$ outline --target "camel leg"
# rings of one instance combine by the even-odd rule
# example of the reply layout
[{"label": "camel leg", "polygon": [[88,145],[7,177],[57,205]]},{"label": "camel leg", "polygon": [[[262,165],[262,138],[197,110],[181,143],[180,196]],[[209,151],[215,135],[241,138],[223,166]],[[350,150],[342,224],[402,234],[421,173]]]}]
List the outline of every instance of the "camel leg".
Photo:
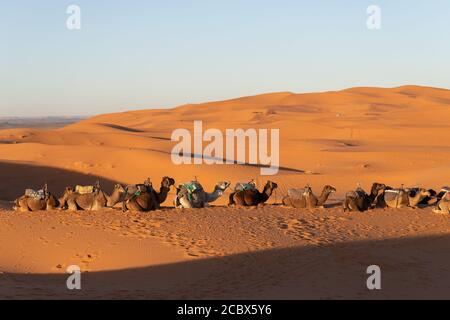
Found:
[{"label": "camel leg", "polygon": [[27,207],[29,206],[25,207],[20,206],[16,209],[19,209],[16,211],[21,212],[28,212],[32,211]]},{"label": "camel leg", "polygon": [[78,206],[75,201],[71,200],[68,200],[67,203],[67,207],[69,211],[78,211]]},{"label": "camel leg", "polygon": [[135,211],[142,212],[144,211],[139,204],[135,203],[137,202],[133,200],[129,200],[126,205],[127,209],[131,211]]},{"label": "camel leg", "polygon": [[228,206],[232,206],[236,205],[235,200],[234,202],[234,197],[235,193],[231,193],[229,197],[229,202]]},{"label": "camel leg", "polygon": [[282,203],[284,206],[293,207],[293,204],[289,196],[286,196],[282,199]]},{"label": "camel leg", "polygon": [[18,211],[21,212],[30,212],[32,211],[28,204],[26,200],[22,200],[24,201],[19,201],[18,204]]},{"label": "camel leg", "polygon": [[350,211],[349,204],[349,202],[347,198],[346,198],[343,204],[343,211],[345,212]]}]

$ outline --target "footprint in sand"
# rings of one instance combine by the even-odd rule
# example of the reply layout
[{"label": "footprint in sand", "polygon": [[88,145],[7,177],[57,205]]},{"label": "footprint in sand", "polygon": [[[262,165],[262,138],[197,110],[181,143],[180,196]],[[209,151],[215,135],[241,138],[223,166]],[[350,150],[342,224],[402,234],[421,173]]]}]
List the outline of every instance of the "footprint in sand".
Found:
[{"label": "footprint in sand", "polygon": [[74,257],[75,260],[79,261],[78,263],[80,267],[84,270],[89,270],[90,265],[95,262],[96,259],[98,258],[99,254],[100,253],[96,252],[95,253],[77,254]]}]

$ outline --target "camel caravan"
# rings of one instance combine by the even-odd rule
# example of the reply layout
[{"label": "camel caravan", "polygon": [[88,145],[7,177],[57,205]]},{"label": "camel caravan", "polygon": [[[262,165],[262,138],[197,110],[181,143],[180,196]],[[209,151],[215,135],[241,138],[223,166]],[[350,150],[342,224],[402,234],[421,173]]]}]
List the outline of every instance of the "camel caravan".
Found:
[{"label": "camel caravan", "polygon": [[[24,195],[14,201],[13,210],[22,212],[51,210],[92,211],[120,206],[124,212],[129,211],[147,212],[160,209],[162,205],[167,199],[172,187],[176,189],[174,207],[178,209],[190,209],[205,208],[220,198],[231,185],[229,181],[222,181],[217,183],[211,192],[206,191],[197,179],[175,186],[175,179],[163,176],[159,189],[155,189],[149,178],[141,184],[124,186],[117,183],[109,194],[102,190],[99,182],[89,186],[83,186],[67,187],[59,199],[50,192],[47,184],[40,190],[26,189]],[[374,183],[368,194],[360,185],[354,190],[346,193],[343,202],[344,213],[353,211],[362,212],[379,208],[412,208],[434,206],[433,212],[450,214],[450,187],[444,187],[438,192],[431,189],[415,188],[395,188],[379,183]],[[277,183],[268,180],[262,189],[258,191],[257,184],[253,181],[246,183],[237,183],[229,196],[228,207],[253,207],[265,205],[278,187]],[[324,208],[329,197],[336,192],[336,188],[330,185],[324,186],[320,194],[315,194],[310,185],[303,188],[289,189],[282,199],[282,205],[286,207],[311,209],[316,208]]]}]

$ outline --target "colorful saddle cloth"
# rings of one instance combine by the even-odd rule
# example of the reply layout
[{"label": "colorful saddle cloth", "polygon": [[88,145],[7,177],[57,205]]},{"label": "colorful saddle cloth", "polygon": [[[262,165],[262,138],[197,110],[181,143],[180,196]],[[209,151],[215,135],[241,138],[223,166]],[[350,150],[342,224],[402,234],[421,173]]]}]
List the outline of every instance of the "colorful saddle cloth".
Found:
[{"label": "colorful saddle cloth", "polygon": [[195,181],[190,181],[192,182],[184,183],[181,186],[181,188],[186,190],[187,192],[191,194],[199,190],[203,190],[203,188],[201,184],[199,182]]},{"label": "colorful saddle cloth", "polygon": [[44,200],[45,198],[45,191],[43,190],[36,190],[38,191],[31,189],[26,189],[25,192],[25,196],[36,199],[37,200]]},{"label": "colorful saddle cloth", "polygon": [[255,190],[256,188],[256,184],[253,182],[249,182],[251,183],[237,183],[234,189],[236,192],[250,190]]},{"label": "colorful saddle cloth", "polygon": [[203,190],[203,188],[201,184],[199,182],[195,181],[191,181],[191,182],[181,184],[178,188],[181,192],[183,191],[186,193],[189,200],[190,201],[192,201],[193,197],[193,195],[195,192]]},{"label": "colorful saddle cloth", "polygon": [[81,194],[92,194],[97,189],[93,186],[83,186],[77,185],[75,189],[75,192]]}]

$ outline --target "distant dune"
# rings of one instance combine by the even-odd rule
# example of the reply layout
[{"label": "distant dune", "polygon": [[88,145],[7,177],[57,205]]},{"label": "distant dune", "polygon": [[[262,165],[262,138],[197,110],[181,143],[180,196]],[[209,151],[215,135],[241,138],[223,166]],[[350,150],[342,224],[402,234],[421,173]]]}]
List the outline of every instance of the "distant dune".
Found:
[{"label": "distant dune", "polygon": [[[354,88],[336,92],[312,93],[308,94],[276,93],[194,105],[186,105],[171,109],[134,111],[96,116],[61,128],[52,130],[14,129],[0,131],[0,161],[22,163],[32,166],[45,166],[125,183],[136,183],[150,176],[157,184],[163,175],[171,175],[178,181],[188,180],[196,176],[210,189],[219,180],[226,178],[233,180],[250,180],[258,177],[259,169],[255,167],[230,165],[220,167],[203,165],[177,167],[171,163],[170,153],[174,145],[170,140],[172,131],[177,128],[192,129],[194,120],[202,120],[205,128],[217,128],[223,130],[230,128],[279,128],[281,136],[280,151],[280,165],[294,171],[281,171],[279,177],[271,177],[279,183],[281,194],[289,187],[310,184],[317,190],[324,184],[334,184],[338,189],[338,196],[359,183],[366,185],[376,180],[395,185],[420,185],[438,188],[449,178],[442,175],[449,170],[450,142],[445,138],[450,127],[450,90],[415,86],[405,86],[391,89],[377,88]],[[55,183],[74,183],[61,174],[51,180]],[[11,184],[28,177],[17,175]],[[260,185],[266,179],[259,176]]]},{"label": "distant dune", "polygon": [[46,129],[54,128],[52,129],[61,127],[77,122],[87,118],[82,116],[74,117],[0,117],[0,129],[23,128],[48,128]]}]

